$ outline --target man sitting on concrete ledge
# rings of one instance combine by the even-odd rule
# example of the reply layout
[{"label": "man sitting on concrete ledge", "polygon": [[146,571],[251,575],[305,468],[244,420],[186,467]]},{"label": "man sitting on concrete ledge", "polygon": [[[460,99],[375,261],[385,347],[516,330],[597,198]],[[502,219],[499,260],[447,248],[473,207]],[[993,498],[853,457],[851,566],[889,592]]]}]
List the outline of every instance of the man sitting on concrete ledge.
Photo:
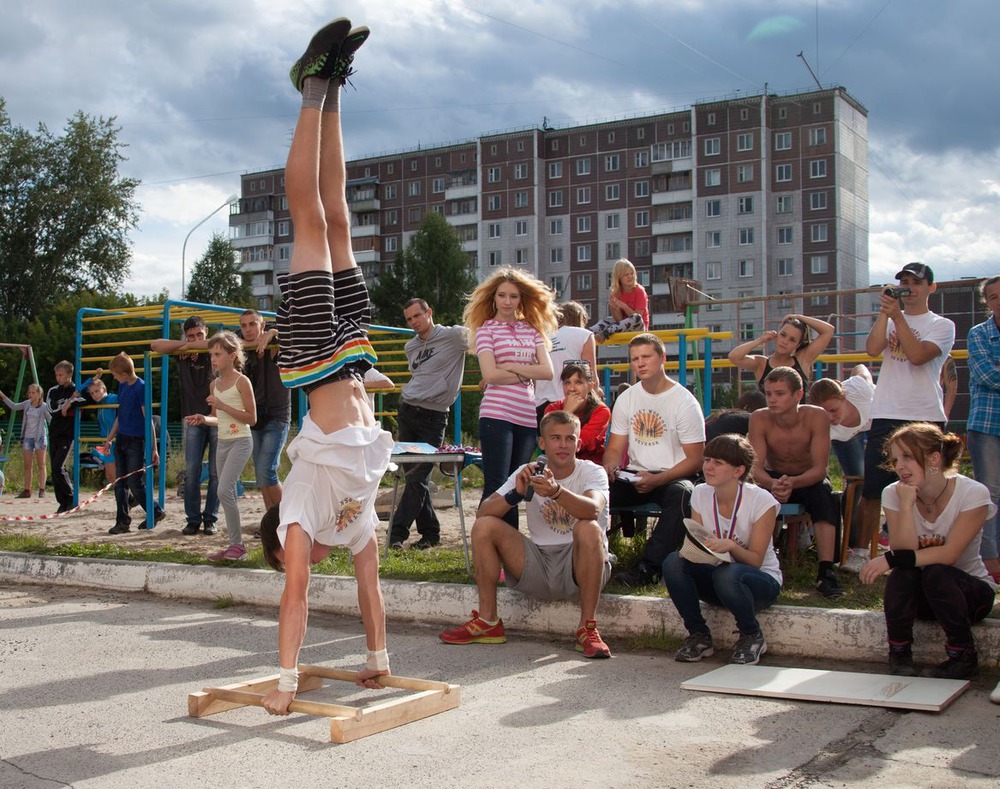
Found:
[{"label": "man sitting on concrete ledge", "polygon": [[[601,466],[576,458],[581,428],[576,416],[563,410],[546,414],[541,421],[539,444],[547,459],[547,468],[537,463],[524,464],[500,488],[480,505],[472,533],[475,575],[479,596],[479,608],[465,624],[441,632],[440,639],[449,644],[503,644],[507,638],[497,610],[497,587],[501,567],[505,571],[508,587],[543,600],[579,599],[581,612],[575,648],[588,658],[610,658],[610,650],[599,634],[595,616],[599,597],[610,576],[607,534],[609,523],[607,476]],[[524,500],[530,539],[509,527],[501,517]]]}]

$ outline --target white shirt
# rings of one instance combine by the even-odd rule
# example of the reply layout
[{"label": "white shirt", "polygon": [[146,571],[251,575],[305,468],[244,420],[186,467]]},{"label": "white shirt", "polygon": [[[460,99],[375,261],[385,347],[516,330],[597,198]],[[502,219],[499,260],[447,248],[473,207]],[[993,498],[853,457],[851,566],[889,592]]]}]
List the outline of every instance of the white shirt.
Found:
[{"label": "white shirt", "polygon": [[850,403],[858,410],[860,421],[857,426],[831,425],[830,434],[832,440],[847,441],[859,433],[868,431],[871,426],[871,410],[875,387],[866,377],[859,375],[854,375],[842,383],[846,399]]},{"label": "white shirt", "polygon": [[618,397],[612,410],[611,433],[628,436],[629,465],[639,469],[656,472],[671,468],[686,458],[682,445],[705,442],[705,422],[699,402],[687,389],[673,381],[673,386],[658,394],[649,394],[640,383],[635,384]]}]

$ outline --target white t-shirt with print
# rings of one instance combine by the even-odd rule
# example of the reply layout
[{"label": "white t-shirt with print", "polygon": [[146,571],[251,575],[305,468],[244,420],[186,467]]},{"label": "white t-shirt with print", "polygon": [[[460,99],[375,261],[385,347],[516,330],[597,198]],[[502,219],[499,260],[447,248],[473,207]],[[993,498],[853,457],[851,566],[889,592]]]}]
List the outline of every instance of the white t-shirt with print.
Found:
[{"label": "white t-shirt with print", "polygon": [[903,315],[909,327],[921,342],[928,341],[934,343],[941,351],[934,359],[922,365],[915,365],[909,362],[899,343],[892,318],[888,320],[887,335],[888,343],[884,350],[871,410],[871,418],[916,421],[945,422],[940,374],[946,356],[951,352],[955,339],[955,323],[930,311],[916,316]]},{"label": "white t-shirt with print", "polygon": [[871,426],[871,411],[875,388],[873,384],[865,377],[860,375],[854,375],[842,383],[846,399],[850,403],[858,410],[860,421],[857,426],[831,425],[830,434],[831,440],[848,441],[859,433],[868,431]]},{"label": "white t-shirt with print", "polygon": [[[579,519],[569,514],[559,503],[536,492],[531,501],[523,502],[531,541],[538,545],[559,545],[572,543],[572,531]],[[590,491],[599,491],[603,497],[603,504],[597,521],[603,533],[605,554],[608,548],[607,533],[610,525],[609,506],[609,486],[607,474],[603,468],[589,461],[576,459],[573,473],[562,479],[557,477],[556,481],[568,491],[580,495]],[[496,492],[502,496],[516,488],[516,477],[525,466],[521,465]]]},{"label": "white t-shirt with print", "polygon": [[[753,524],[770,510],[780,511],[780,504],[769,491],[749,483],[743,483],[742,488],[742,500],[736,514],[735,530],[730,538],[748,550]],[[691,510],[699,514],[702,523],[711,533],[716,531],[715,491],[712,486],[704,483],[695,486],[691,498]],[[778,559],[773,546],[773,542],[769,540],[760,570],[782,583],[783,578]],[[722,538],[728,538],[733,518],[723,518],[720,514],[718,535]]]},{"label": "white t-shirt with print", "polygon": [[[961,475],[955,475],[955,488],[947,505],[934,523],[925,520],[917,506],[913,507],[914,519],[919,549],[944,544],[952,525],[960,513],[987,505],[986,521],[992,518],[997,510],[991,499],[989,489],[981,483]],[[986,582],[995,590],[997,585],[990,576],[980,555],[982,529],[979,530],[952,566]],[[897,488],[902,483],[896,482],[886,487],[882,494],[882,507],[899,513],[900,506]]]},{"label": "white t-shirt with print", "polygon": [[619,396],[614,405],[611,424],[611,433],[628,437],[628,466],[649,471],[660,471],[671,468],[686,457],[682,445],[705,442],[705,421],[699,401],[685,388],[674,381],[672,386],[660,394],[649,394],[640,383],[635,384]]}]

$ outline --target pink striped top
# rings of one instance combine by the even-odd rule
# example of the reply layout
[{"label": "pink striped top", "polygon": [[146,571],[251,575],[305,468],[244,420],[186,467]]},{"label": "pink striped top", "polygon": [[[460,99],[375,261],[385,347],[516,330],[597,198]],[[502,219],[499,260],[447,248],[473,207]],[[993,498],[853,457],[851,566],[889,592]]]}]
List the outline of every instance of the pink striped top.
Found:
[{"label": "pink striped top", "polygon": [[[487,351],[492,352],[496,364],[537,364],[536,346],[545,342],[543,336],[528,323],[522,320],[507,322],[489,319],[476,332],[476,354],[480,355]],[[537,423],[534,400],[534,382],[529,379],[526,384],[491,384],[487,386],[481,404],[479,414],[480,418],[495,418],[528,427],[535,427]]]}]

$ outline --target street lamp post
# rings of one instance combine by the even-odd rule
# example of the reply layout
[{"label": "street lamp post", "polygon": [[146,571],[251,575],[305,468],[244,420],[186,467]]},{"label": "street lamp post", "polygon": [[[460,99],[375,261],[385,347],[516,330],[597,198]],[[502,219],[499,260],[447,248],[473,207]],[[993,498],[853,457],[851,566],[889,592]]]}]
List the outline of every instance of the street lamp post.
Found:
[{"label": "street lamp post", "polygon": [[221,209],[235,202],[239,199],[237,194],[233,193],[220,205],[200,221],[187,233],[182,246],[182,276],[181,299],[184,299],[185,295],[186,252],[186,245],[191,235],[202,225],[214,216]]}]

